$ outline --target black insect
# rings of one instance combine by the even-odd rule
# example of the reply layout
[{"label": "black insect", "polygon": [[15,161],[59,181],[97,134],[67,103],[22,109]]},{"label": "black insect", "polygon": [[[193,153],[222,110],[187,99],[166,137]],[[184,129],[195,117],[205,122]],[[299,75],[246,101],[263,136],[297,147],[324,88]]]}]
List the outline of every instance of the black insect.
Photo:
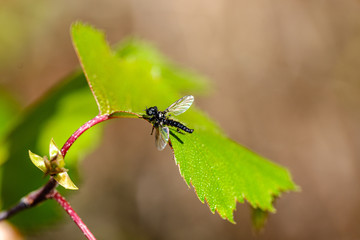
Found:
[{"label": "black insect", "polygon": [[188,110],[194,101],[194,97],[192,95],[188,95],[183,97],[172,104],[164,111],[159,111],[156,106],[152,107],[146,109],[146,115],[144,115],[144,118],[154,125],[151,133],[152,135],[155,128],[155,143],[157,147],[160,151],[164,149],[167,144],[169,140],[169,128],[166,126],[171,126],[177,128],[177,132],[181,130],[188,133],[192,133],[194,130],[187,127],[183,124],[177,121],[173,120],[169,118],[170,114],[177,115],[181,114]]}]

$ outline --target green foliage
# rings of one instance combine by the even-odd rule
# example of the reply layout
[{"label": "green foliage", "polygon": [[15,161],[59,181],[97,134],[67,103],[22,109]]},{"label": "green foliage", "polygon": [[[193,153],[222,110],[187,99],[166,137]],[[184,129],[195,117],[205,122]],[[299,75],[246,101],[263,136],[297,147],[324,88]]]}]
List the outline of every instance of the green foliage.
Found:
[{"label": "green foliage", "polygon": [[[171,140],[175,157],[181,173],[187,183],[195,188],[199,199],[203,202],[207,201],[211,210],[218,211],[221,216],[232,221],[236,201],[243,202],[245,198],[254,208],[273,211],[272,200],[283,191],[288,191],[296,188],[287,170],[253,153],[227,138],[220,128],[194,105],[185,113],[177,118],[196,131],[192,134],[182,134],[172,131]],[[73,26],[72,34],[75,47],[101,114],[109,114],[113,117],[140,117],[145,107],[157,105],[160,109],[164,109],[170,104],[184,95],[207,92],[208,84],[198,75],[180,69],[167,61],[156,51],[145,43],[130,39],[117,46],[116,52],[112,51],[105,41],[103,34],[89,26],[80,23]],[[24,195],[46,183],[47,178],[42,178],[43,174],[32,165],[28,158],[27,148],[42,155],[47,155],[49,139],[53,138],[59,143],[64,143],[74,131],[98,113],[95,103],[86,83],[84,75],[78,73],[70,76],[48,94],[30,107],[14,123],[14,111],[0,97],[0,134],[8,133],[0,148],[0,193],[2,208],[7,208],[14,204]],[[40,206],[27,210],[14,217],[10,220],[23,230],[32,230],[56,221],[63,212],[53,201],[47,201]],[[73,177],[80,157],[92,150],[100,140],[101,127],[96,126],[81,136],[71,148],[65,161]],[[47,167],[38,163],[44,159],[36,155],[32,155],[35,162],[42,171]]]},{"label": "green foliage", "polygon": [[[32,162],[36,167],[42,171],[42,172],[47,173],[48,170],[46,165],[48,165],[45,162],[45,156],[44,158],[33,153],[29,150],[29,156]],[[48,161],[47,158],[46,160]]]},{"label": "green foliage", "polygon": [[[7,157],[9,153],[7,146],[7,145],[4,140],[5,136],[8,132],[12,125],[17,111],[19,110],[19,106],[13,98],[4,88],[0,88],[0,190],[1,192],[2,178],[2,171],[1,166]],[[0,200],[0,206],[2,205],[1,201],[1,197]]]},{"label": "green foliage", "polygon": [[243,147],[226,137],[214,123],[208,120],[206,116],[199,111],[194,111],[184,116],[181,120],[190,124],[187,124],[196,130],[191,134],[180,134],[173,132],[176,138],[172,138],[173,148],[177,163],[180,167],[181,174],[185,179],[187,183],[193,185],[199,198],[203,202],[206,200],[212,212],[216,211],[223,217],[233,222],[233,212],[236,206],[236,201],[242,202],[246,199],[250,203],[252,207],[274,212],[272,204],[274,196],[279,196],[282,190],[283,191],[296,189],[287,170],[273,163]]},{"label": "green foliage", "polygon": [[0,139],[4,139],[3,138],[9,130],[11,126],[16,115],[16,112],[18,112],[19,108],[18,104],[16,102],[10,94],[4,89],[0,86]]},{"label": "green foliage", "polygon": [[252,211],[252,222],[254,229],[256,232],[260,232],[263,228],[267,220],[268,214],[268,212],[266,211],[264,211],[258,208],[254,208]]},{"label": "green foliage", "polygon": [[185,91],[194,90],[202,91],[205,86],[204,80],[198,76],[178,69],[171,64],[167,62],[157,53],[145,43],[130,40],[120,45],[117,53],[112,51],[101,34],[93,30],[91,26],[76,24],[72,29],[73,42],[92,91],[98,104],[100,114],[111,114],[117,111],[122,111],[142,114],[145,107],[158,103],[163,108],[167,107],[166,104],[181,96],[178,90]]},{"label": "green foliage", "polygon": [[[73,74],[56,86],[38,101],[24,111],[12,125],[1,148],[7,154],[0,154],[1,170],[3,174],[1,182],[1,190],[0,195],[2,203],[2,209],[6,209],[15,204],[26,194],[40,187],[46,183],[49,179],[43,177],[44,173],[41,172],[29,161],[28,148],[42,156],[49,154],[49,141],[52,137],[59,145],[64,143],[72,134],[77,129],[86,122],[97,114],[97,109],[94,99],[89,90],[84,75],[80,73]],[[10,221],[17,225],[23,231],[29,231],[44,227],[59,220],[61,216],[65,215],[64,211],[59,207],[55,201],[45,201],[41,206],[29,209],[18,214],[11,218]],[[85,157],[85,154],[92,150],[100,140],[102,127],[99,125],[82,135],[70,149],[65,159],[66,165],[73,179],[77,182],[77,166],[80,159]],[[70,191],[64,191],[65,194]]]},{"label": "green foliage", "polygon": [[[170,138],[173,145],[174,154],[182,175],[188,184],[194,187],[199,198],[202,202],[206,201],[212,212],[216,211],[223,217],[233,222],[233,212],[236,206],[236,201],[243,202],[245,198],[253,207],[266,211],[275,211],[272,203],[275,197],[284,191],[295,190],[296,186],[292,181],[289,173],[286,169],[275,164],[230,140],[212,120],[195,107],[191,107],[187,112],[179,116],[179,120],[195,130],[193,134],[179,134],[173,131]],[[100,114],[110,114],[117,117],[138,117],[144,113],[143,109],[147,106],[157,106],[162,110],[186,93],[198,91],[204,86],[203,79],[193,74],[185,73],[166,61],[149,46],[143,43],[131,40],[121,44],[116,55],[110,48],[106,42],[103,33],[86,24],[78,23],[73,25],[72,30],[73,43],[90,86],[99,108]]]},{"label": "green foliage", "polygon": [[62,186],[67,189],[76,190],[78,189],[72,181],[69,176],[66,169],[64,168],[65,162],[62,154],[60,150],[56,145],[53,139],[51,139],[49,152],[50,160],[46,157],[41,157],[33,153],[29,149],[29,156],[33,164],[41,170],[45,175],[49,175],[53,176],[56,181]]}]

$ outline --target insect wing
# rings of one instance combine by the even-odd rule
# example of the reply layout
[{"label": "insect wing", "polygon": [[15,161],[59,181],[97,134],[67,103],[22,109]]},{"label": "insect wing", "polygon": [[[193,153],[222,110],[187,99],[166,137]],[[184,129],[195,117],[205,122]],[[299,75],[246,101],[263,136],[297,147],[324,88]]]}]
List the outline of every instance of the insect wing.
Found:
[{"label": "insect wing", "polygon": [[169,112],[175,115],[178,115],[183,113],[189,109],[192,104],[194,100],[194,97],[191,95],[187,95],[178,100],[169,106],[165,111],[165,112]]},{"label": "insect wing", "polygon": [[156,127],[155,130],[155,142],[156,146],[159,151],[163,150],[167,144],[169,139],[169,128],[167,127]]}]

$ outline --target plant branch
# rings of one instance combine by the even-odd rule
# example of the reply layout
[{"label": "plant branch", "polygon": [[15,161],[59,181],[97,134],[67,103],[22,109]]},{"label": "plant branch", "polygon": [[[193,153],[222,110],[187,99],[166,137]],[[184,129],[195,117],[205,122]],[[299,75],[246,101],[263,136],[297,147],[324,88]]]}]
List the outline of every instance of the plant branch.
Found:
[{"label": "plant branch", "polygon": [[[35,206],[40,203],[48,199],[53,198],[58,202],[71,217],[78,226],[82,231],[87,238],[91,240],[96,240],[96,239],[69,204],[55,189],[58,185],[58,184],[53,177],[50,177],[49,181],[42,187],[30,193],[21,199],[18,204],[6,211],[0,212],[0,221],[7,219],[21,211]],[[99,115],[94,118],[88,121],[72,134],[62,147],[61,152],[64,158],[70,148],[77,139],[80,136],[87,130],[93,126],[99,123],[110,119],[109,115]]]},{"label": "plant branch", "polygon": [[54,198],[68,214],[81,230],[88,240],[97,240],[77,214],[66,200],[64,197],[63,197],[55,190],[52,196],[53,200]]},{"label": "plant branch", "polygon": [[109,119],[109,115],[99,115],[94,118],[90,120],[83,125],[71,135],[71,136],[62,147],[61,152],[64,158],[67,152],[72,145],[77,139],[80,135],[81,135],[87,130],[93,126],[101,122],[105,121]]},{"label": "plant branch", "polygon": [[56,188],[57,184],[57,182],[51,177],[49,181],[44,186],[39,189],[32,192],[27,195],[20,200],[19,203],[10,209],[2,212],[0,214],[0,221],[6,219],[7,219],[19,212],[28,208],[29,208],[33,207],[42,202],[48,199],[52,196],[48,195]]}]

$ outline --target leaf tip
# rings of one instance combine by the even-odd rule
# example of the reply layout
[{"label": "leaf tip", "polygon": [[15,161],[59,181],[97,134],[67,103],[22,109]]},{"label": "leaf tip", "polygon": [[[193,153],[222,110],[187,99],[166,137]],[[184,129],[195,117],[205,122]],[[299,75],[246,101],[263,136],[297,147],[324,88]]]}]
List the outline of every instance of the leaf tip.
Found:
[{"label": "leaf tip", "polygon": [[76,21],[71,24],[71,28],[70,26],[71,31],[74,31],[83,26],[86,25],[86,24],[79,20]]},{"label": "leaf tip", "polygon": [[55,175],[54,174],[54,179],[62,186],[67,189],[72,190],[78,190],[78,188],[72,181],[69,176],[66,172],[61,172],[63,173],[59,173]]},{"label": "leaf tip", "polygon": [[89,24],[85,23],[81,21],[77,21],[73,23],[72,23],[70,28],[70,32],[73,40],[73,42],[77,39],[81,38],[81,36],[89,34],[89,32],[100,31],[95,29]]},{"label": "leaf tip", "polygon": [[258,208],[252,208],[252,223],[254,230],[256,233],[260,233],[260,232],[264,227],[267,221],[269,212],[267,211],[263,211],[262,209]]},{"label": "leaf tip", "polygon": [[53,137],[50,141],[49,150],[49,155],[50,159],[52,159],[56,157],[58,156],[56,155],[61,155],[62,158],[61,150],[60,152],[59,148],[56,145],[54,140]]},{"label": "leaf tip", "polygon": [[34,165],[38,168],[43,172],[46,173],[47,169],[45,164],[44,159],[36,154],[33,153],[29,150],[28,149],[30,159]]}]

